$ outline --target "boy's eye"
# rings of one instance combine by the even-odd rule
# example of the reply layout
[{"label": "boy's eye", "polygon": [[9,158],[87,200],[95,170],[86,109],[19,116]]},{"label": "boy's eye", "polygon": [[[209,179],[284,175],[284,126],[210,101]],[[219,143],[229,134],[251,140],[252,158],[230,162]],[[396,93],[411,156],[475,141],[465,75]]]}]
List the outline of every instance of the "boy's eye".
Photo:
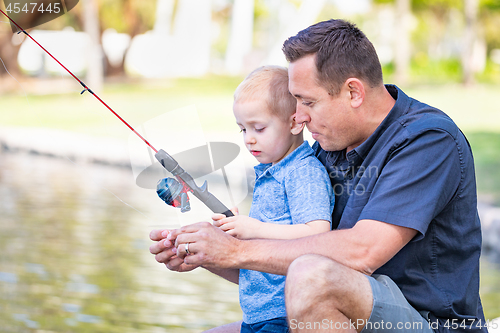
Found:
[{"label": "boy's eye", "polygon": [[246,133],[246,129],[240,129],[240,133]]},{"label": "boy's eye", "polygon": [[262,132],[265,128],[266,127],[262,128],[257,128],[255,129],[257,133],[258,132]]}]

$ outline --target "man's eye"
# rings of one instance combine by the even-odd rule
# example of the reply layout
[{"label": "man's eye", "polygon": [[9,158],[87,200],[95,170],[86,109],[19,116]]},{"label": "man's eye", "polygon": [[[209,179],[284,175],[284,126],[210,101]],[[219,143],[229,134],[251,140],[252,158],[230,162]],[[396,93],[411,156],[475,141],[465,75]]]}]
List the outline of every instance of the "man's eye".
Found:
[{"label": "man's eye", "polygon": [[301,101],[303,102],[301,104],[305,106],[311,106],[312,104],[312,102]]}]

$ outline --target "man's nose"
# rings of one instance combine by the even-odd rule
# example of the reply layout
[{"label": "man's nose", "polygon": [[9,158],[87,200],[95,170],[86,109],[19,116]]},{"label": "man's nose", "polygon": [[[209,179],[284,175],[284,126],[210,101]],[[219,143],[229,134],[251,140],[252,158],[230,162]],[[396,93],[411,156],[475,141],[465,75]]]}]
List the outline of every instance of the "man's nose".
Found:
[{"label": "man's nose", "polygon": [[306,110],[306,108],[299,103],[298,104],[296,110],[295,117],[295,121],[298,123],[310,122],[310,117]]}]

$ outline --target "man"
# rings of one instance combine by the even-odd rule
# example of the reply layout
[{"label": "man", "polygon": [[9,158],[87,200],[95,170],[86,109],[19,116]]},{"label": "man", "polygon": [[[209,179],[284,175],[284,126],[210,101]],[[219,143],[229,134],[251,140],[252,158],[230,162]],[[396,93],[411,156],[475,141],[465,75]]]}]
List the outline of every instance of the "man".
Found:
[{"label": "man", "polygon": [[[289,63],[289,90],[297,99],[296,122],[304,122],[316,141],[316,155],[329,171],[336,198],[333,219],[336,230],[295,240],[236,240],[208,223],[195,224],[171,232],[159,230],[151,232],[151,239],[158,242],[150,248],[158,261],[166,264],[170,270],[185,271],[201,266],[236,283],[238,269],[243,268],[278,274],[286,274],[286,305],[291,331],[394,332],[487,332],[479,294],[479,260],[481,244],[480,222],[477,213],[475,177],[471,150],[464,136],[448,116],[436,109],[410,98],[395,86],[384,86],[380,64],[373,46],[362,32],[350,23],[340,20],[329,20],[309,27],[285,41],[283,49]],[[235,325],[226,329],[234,331]]]}]

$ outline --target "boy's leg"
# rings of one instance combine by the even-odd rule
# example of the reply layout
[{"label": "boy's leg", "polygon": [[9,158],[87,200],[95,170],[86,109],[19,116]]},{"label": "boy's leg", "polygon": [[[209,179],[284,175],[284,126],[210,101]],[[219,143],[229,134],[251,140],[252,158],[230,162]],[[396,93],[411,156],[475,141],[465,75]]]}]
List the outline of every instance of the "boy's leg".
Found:
[{"label": "boy's leg", "polygon": [[325,257],[316,255],[309,255],[299,258],[290,266],[286,285],[286,301],[290,324],[290,328],[295,332],[307,331],[307,326],[316,323],[322,327],[314,331],[353,332],[357,331],[370,332],[433,332],[426,319],[409,304],[395,283],[389,278],[383,275],[370,277],[346,267]]},{"label": "boy's leg", "polygon": [[282,317],[280,318],[276,318],[256,323],[252,324],[247,324],[243,322],[241,326],[241,333],[289,333],[288,323],[286,317]]}]

